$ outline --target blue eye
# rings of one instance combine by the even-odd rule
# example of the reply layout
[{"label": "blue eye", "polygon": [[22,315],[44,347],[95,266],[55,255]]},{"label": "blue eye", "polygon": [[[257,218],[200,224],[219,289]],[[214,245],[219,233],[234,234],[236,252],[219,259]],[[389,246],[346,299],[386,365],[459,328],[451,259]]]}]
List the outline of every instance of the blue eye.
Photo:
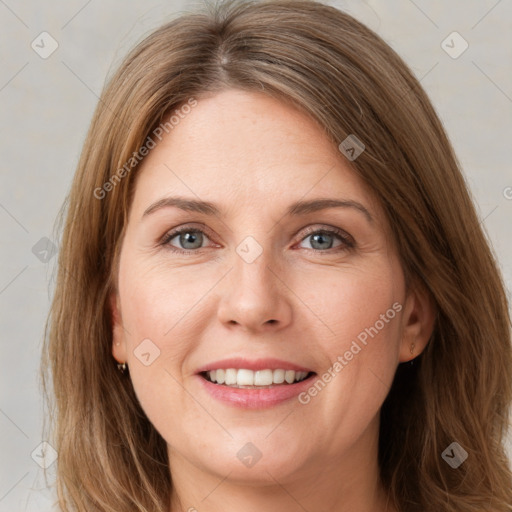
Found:
[{"label": "blue eye", "polygon": [[[304,247],[305,249],[320,252],[326,252],[334,248],[336,253],[355,247],[355,243],[351,236],[342,230],[334,229],[310,229],[310,233],[305,236],[301,239],[301,243],[310,238],[310,247]],[[205,247],[204,242],[210,240],[202,229],[194,228],[185,226],[176,229],[164,236],[160,244],[167,247],[173,252],[192,255],[199,249]],[[340,242],[336,245],[336,239]]]},{"label": "blue eye", "polygon": [[[354,247],[355,245],[352,239],[347,234],[340,230],[323,229],[321,230],[317,230],[309,234],[301,240],[304,241],[310,238],[310,247],[305,248],[323,252],[333,248],[345,249]],[[341,242],[337,246],[334,245],[336,238]]]},{"label": "blue eye", "polygon": [[186,252],[201,248],[205,238],[208,240],[204,232],[198,229],[193,229],[184,227],[176,230],[168,234],[164,239],[162,243],[165,245],[169,245],[173,247],[177,247],[170,242],[176,238],[181,246],[176,248],[178,252]]},{"label": "blue eye", "polygon": [[333,247],[334,239],[333,235],[329,233],[323,232],[319,232],[309,235],[302,240],[310,239],[310,244],[312,249],[322,250],[329,249]]}]

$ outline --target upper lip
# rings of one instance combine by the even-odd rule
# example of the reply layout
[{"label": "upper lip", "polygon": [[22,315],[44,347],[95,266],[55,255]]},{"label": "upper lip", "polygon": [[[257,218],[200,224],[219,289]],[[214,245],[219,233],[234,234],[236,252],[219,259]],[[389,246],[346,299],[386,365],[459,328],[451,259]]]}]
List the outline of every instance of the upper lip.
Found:
[{"label": "upper lip", "polygon": [[247,369],[255,371],[267,369],[277,369],[301,371],[308,372],[308,373],[313,371],[301,365],[295,364],[291,362],[273,358],[264,358],[251,360],[240,357],[236,357],[215,361],[207,364],[198,369],[197,373],[220,369],[228,369],[232,368],[237,369]]}]

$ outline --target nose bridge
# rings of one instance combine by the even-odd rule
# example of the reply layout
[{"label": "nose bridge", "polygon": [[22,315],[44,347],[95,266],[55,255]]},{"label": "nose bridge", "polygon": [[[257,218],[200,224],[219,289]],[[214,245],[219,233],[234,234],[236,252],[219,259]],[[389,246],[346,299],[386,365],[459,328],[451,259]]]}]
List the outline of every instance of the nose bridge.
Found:
[{"label": "nose bridge", "polygon": [[264,235],[259,235],[261,243],[253,236],[246,236],[236,247],[233,255],[232,270],[223,291],[219,311],[219,318],[224,323],[237,324],[251,330],[265,329],[269,326],[282,327],[288,324],[291,318],[291,306],[287,290],[278,277],[280,264],[276,255],[270,243],[270,236],[266,236],[266,240],[261,240]]},{"label": "nose bridge", "polygon": [[265,248],[254,245],[258,242],[247,241],[247,240],[237,246],[236,255],[234,259],[234,277],[240,286],[246,286],[259,294],[271,296],[276,296],[275,275],[270,269],[279,265],[272,253],[272,248],[267,246]]},{"label": "nose bridge", "polygon": [[[234,285],[238,288],[238,292],[242,298],[246,295],[250,295],[243,300],[261,300],[268,304],[274,301],[280,292],[277,288],[276,278],[274,274],[270,269],[279,265],[270,242],[270,236],[263,240],[261,234],[259,237],[261,243],[252,236],[248,236],[241,241],[235,249],[236,255],[233,262],[234,267],[233,272]],[[254,297],[250,297],[251,293]]]}]

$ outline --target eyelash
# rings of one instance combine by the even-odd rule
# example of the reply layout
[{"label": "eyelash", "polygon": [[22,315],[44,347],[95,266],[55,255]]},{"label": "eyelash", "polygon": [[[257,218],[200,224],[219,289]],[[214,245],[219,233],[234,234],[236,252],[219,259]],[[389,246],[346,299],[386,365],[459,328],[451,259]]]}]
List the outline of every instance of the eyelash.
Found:
[{"label": "eyelash", "polygon": [[[324,253],[331,254],[343,251],[348,251],[355,248],[356,244],[352,237],[342,230],[335,228],[306,228],[306,232],[299,242],[301,242],[305,239],[314,234],[322,233],[337,236],[341,241],[343,245],[325,250],[305,248],[305,250],[317,253]],[[197,254],[204,248],[194,249],[181,249],[171,245],[170,242],[174,238],[184,232],[201,233],[210,239],[207,233],[203,230],[196,227],[186,226],[182,226],[166,234],[161,240],[160,245],[164,246],[172,252],[180,254],[189,255]]]}]

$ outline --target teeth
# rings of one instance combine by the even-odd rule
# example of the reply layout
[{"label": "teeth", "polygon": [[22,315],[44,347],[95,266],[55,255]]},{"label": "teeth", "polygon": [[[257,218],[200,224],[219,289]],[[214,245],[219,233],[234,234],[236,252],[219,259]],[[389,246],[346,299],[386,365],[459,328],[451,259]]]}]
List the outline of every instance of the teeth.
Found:
[{"label": "teeth", "polygon": [[291,370],[287,370],[285,373],[285,378],[286,382],[290,384],[294,382],[295,378],[295,371]]},{"label": "teeth", "polygon": [[[257,386],[268,386],[272,384],[273,384],[273,371],[269,369],[267,370],[260,370],[255,372],[254,375],[254,385]],[[239,372],[241,371],[240,369]]]},{"label": "teeth", "polygon": [[247,386],[253,386],[254,384],[254,376],[255,376],[253,371],[245,369],[239,369],[237,374],[236,383],[237,385],[242,386],[240,385]]},{"label": "teeth", "polygon": [[268,386],[275,384],[282,384],[285,382],[290,384],[304,380],[309,372],[279,369],[272,370],[268,369],[255,371],[247,369],[219,369],[206,372],[208,380],[214,383],[235,387]]},{"label": "teeth", "polygon": [[237,384],[237,370],[235,369],[229,369],[225,370],[225,383],[226,385],[230,385]]},{"label": "teeth", "polygon": [[285,378],[285,370],[277,369],[273,371],[273,382],[276,384],[281,384],[284,382]]}]

